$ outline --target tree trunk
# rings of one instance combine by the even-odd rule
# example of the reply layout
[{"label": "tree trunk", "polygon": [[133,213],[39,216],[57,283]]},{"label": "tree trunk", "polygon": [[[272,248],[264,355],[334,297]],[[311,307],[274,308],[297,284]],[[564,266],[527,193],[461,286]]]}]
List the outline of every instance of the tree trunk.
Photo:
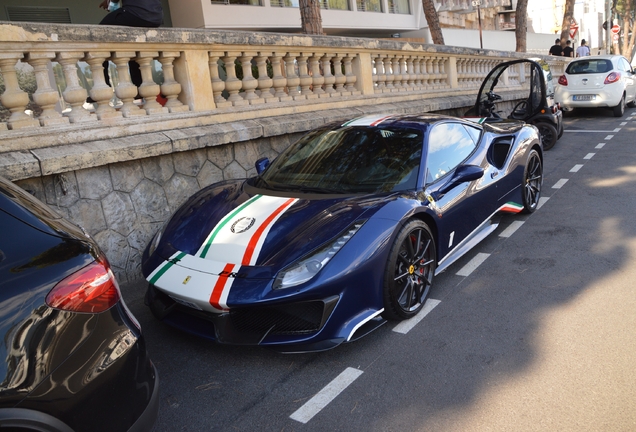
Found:
[{"label": "tree trunk", "polygon": [[566,0],[564,14],[561,29],[560,40],[561,38],[561,46],[565,48],[565,42],[570,39],[569,34],[570,29],[570,25],[574,22],[573,15],[575,0]]},{"label": "tree trunk", "polygon": [[527,24],[527,8],[528,0],[518,0],[517,4],[517,8],[515,14],[515,20],[516,26],[515,30],[516,42],[516,52],[527,52],[526,44]]},{"label": "tree trunk", "polygon": [[424,11],[426,20],[428,24],[432,39],[434,44],[444,45],[444,40],[442,31],[440,26],[439,21],[438,15],[434,5],[433,0],[422,0],[423,9]]},{"label": "tree trunk", "polygon": [[623,44],[621,50],[621,54],[627,57],[629,52],[629,35],[631,16],[631,1],[625,1],[624,4],[623,23],[622,30],[623,36],[622,40]]},{"label": "tree trunk", "polygon": [[299,0],[299,6],[301,17],[301,24],[302,32],[306,34],[319,35],[324,35],[320,10],[320,5],[319,0]]}]

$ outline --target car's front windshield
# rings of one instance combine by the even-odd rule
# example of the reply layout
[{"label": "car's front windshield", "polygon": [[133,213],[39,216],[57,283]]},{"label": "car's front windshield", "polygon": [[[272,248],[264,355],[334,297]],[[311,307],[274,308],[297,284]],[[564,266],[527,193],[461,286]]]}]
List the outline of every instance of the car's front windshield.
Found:
[{"label": "car's front windshield", "polygon": [[256,181],[257,186],[283,190],[295,190],[320,193],[370,193],[408,190],[416,187],[420,164],[423,140],[422,130],[391,127],[350,126],[337,128],[321,129],[309,133],[275,159],[265,172]]}]

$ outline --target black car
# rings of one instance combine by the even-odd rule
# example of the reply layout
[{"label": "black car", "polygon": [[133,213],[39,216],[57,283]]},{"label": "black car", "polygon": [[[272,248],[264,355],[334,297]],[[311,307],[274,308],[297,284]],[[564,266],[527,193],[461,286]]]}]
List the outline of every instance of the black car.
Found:
[{"label": "black car", "polygon": [[[501,63],[491,70],[482,83],[475,104],[464,116],[471,117],[483,117],[486,122],[498,122],[504,118],[522,120],[537,127],[539,131],[544,150],[549,150],[554,146],[563,133],[563,115],[559,105],[555,101],[555,87],[549,65],[543,59],[520,59]],[[497,111],[496,102],[502,100],[501,92],[517,92],[522,97],[509,112]]]},{"label": "black car", "polygon": [[158,379],[155,368],[148,357],[140,326],[125,304],[114,276],[105,257],[96,244],[87,234],[28,193],[0,176],[0,338],[0,423],[0,430],[41,431],[146,431],[152,428],[158,412]]}]

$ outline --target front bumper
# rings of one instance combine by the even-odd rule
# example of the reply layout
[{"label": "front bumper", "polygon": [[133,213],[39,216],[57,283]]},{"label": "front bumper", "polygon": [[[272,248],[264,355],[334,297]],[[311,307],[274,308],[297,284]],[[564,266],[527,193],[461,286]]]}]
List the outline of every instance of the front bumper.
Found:
[{"label": "front bumper", "polygon": [[[145,299],[146,304],[157,318],[178,329],[224,344],[249,345],[313,344],[312,340],[320,333],[337,305],[339,297],[335,296],[311,301],[287,301],[283,303],[234,308],[227,312],[218,313],[194,309],[176,302],[169,296],[149,283]],[[326,350],[342,342],[343,338],[337,338],[332,341],[322,342]]]}]

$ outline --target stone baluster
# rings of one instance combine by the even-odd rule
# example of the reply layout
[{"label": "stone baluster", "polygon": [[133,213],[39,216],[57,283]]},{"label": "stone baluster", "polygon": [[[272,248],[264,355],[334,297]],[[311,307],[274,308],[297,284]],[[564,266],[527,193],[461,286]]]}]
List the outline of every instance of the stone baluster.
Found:
[{"label": "stone baluster", "polygon": [[447,58],[440,58],[440,81],[442,85],[443,89],[444,88],[450,87],[450,81],[448,73],[448,66],[449,59]]},{"label": "stone baluster", "polygon": [[312,79],[312,85],[313,93],[319,97],[329,97],[329,95],[323,90],[322,86],[324,85],[325,80],[320,70],[320,59],[322,55],[317,53],[313,53],[313,55],[309,59],[309,63]]},{"label": "stone baluster", "polygon": [[232,106],[232,103],[228,101],[224,98],[222,94],[225,89],[225,83],[220,77],[219,70],[219,66],[218,62],[221,56],[219,53],[209,52],[209,58],[208,63],[211,80],[214,101],[217,108],[227,107]]},{"label": "stone baluster", "polygon": [[7,123],[10,129],[15,129],[31,127],[38,127],[40,123],[25,113],[26,108],[29,102],[29,96],[19,86],[15,67],[19,59],[23,58],[23,54],[19,53],[0,53],[0,70],[5,82],[5,91],[0,97],[0,101],[4,107],[8,109],[11,113]]},{"label": "stone baluster", "polygon": [[138,91],[137,87],[132,83],[128,63],[130,59],[136,57],[136,52],[119,52],[113,52],[111,59],[116,66],[118,78],[119,80],[115,89],[115,95],[124,103],[120,109],[124,117],[128,117],[146,115],[146,112],[134,103],[134,99],[136,98]]},{"label": "stone baluster", "polygon": [[58,53],[56,59],[62,66],[63,71],[66,81],[67,86],[63,93],[64,100],[71,106],[71,111],[66,115],[71,123],[75,123],[96,120],[96,117],[91,117],[89,112],[83,108],[88,95],[87,90],[83,88],[80,84],[77,72],[77,63],[86,55],[82,52],[67,51]]},{"label": "stone baluster", "polygon": [[272,78],[274,90],[275,90],[274,95],[277,99],[283,102],[292,100],[291,96],[288,95],[285,91],[287,84],[287,78],[283,74],[282,63],[283,53],[274,52],[270,59],[272,67],[273,73],[273,78]]},{"label": "stone baluster", "polygon": [[260,104],[265,101],[257,95],[255,91],[258,86],[258,81],[254,78],[252,70],[252,59],[258,54],[255,52],[243,52],[239,59],[242,67],[243,76],[242,83],[242,87],[244,91],[243,98],[252,105],[256,104]]},{"label": "stone baluster", "polygon": [[[411,70],[409,69],[407,59],[410,56],[403,56],[399,59],[401,74],[402,74],[401,91],[407,91],[413,86],[408,84],[410,81],[412,85],[411,74]],[[412,65],[411,68],[412,70]]]},{"label": "stone baluster", "polygon": [[413,88],[416,89],[420,89],[421,85],[420,60],[420,58],[416,56],[412,56],[414,57],[411,57],[411,62],[413,70]]},{"label": "stone baluster", "polygon": [[142,83],[138,89],[138,93],[144,100],[143,108],[147,114],[165,113],[169,112],[168,108],[163,107],[156,99],[161,92],[160,85],[154,82],[152,74],[152,64],[155,58],[159,57],[159,52],[138,52],[136,60],[139,65],[142,78]]},{"label": "stone baluster", "polygon": [[178,98],[182,89],[180,83],[176,81],[174,73],[174,62],[176,58],[180,57],[180,52],[173,52],[165,51],[160,53],[158,60],[162,64],[163,76],[164,80],[160,87],[161,93],[168,101],[163,105],[170,112],[182,112],[189,111],[189,106],[182,103]]},{"label": "stone baluster", "polygon": [[324,90],[326,94],[330,97],[336,93],[334,86],[336,79],[332,72],[332,68],[331,59],[336,56],[332,52],[324,55],[321,59],[322,67],[324,78]]},{"label": "stone baluster", "polygon": [[99,120],[102,120],[122,117],[122,113],[116,110],[110,104],[113,94],[113,89],[106,83],[104,73],[104,64],[111,56],[111,52],[88,52],[83,59],[89,66],[92,73],[93,81],[93,85],[89,92],[91,98],[96,102],[97,106],[95,112]]},{"label": "stone baluster", "polygon": [[346,77],[343,72],[343,65],[342,60],[343,62],[342,54],[338,54],[333,58],[335,81],[335,90],[338,95],[343,95],[345,91],[344,85],[346,82]]},{"label": "stone baluster", "polygon": [[386,88],[388,92],[397,91],[394,84],[396,71],[395,68],[395,63],[392,57],[388,56],[384,58],[384,60],[386,75]]},{"label": "stone baluster", "polygon": [[409,75],[408,76],[407,86],[409,90],[413,90],[415,88],[415,84],[417,77],[417,76],[414,69],[414,58],[413,56],[409,56],[405,58],[406,68],[406,70]]},{"label": "stone baluster", "polygon": [[235,106],[247,105],[249,102],[245,101],[238,93],[242,86],[242,82],[237,78],[235,65],[235,61],[240,54],[235,52],[226,52],[222,60],[225,66],[226,76],[225,89],[229,94],[228,100]]},{"label": "stone baluster", "polygon": [[394,91],[404,91],[403,84],[403,72],[402,65],[401,60],[402,62],[402,56],[397,56],[393,57],[393,61],[394,79],[393,81]]},{"label": "stone baluster", "polygon": [[345,78],[346,76],[345,90],[351,94],[359,94],[355,86],[357,79],[356,75],[353,73],[352,62],[355,56],[356,55],[347,54],[344,58]]},{"label": "stone baluster", "polygon": [[308,99],[317,98],[318,96],[312,93],[311,87],[313,80],[309,74],[308,65],[308,57],[302,53],[301,53],[297,60],[298,62],[299,74],[301,91],[300,92],[301,96]]},{"label": "stone baluster", "polygon": [[430,90],[434,87],[434,70],[433,66],[434,58],[432,56],[427,58],[426,62],[427,74],[427,84]]},{"label": "stone baluster", "polygon": [[34,70],[37,86],[37,90],[32,96],[35,103],[42,108],[42,112],[38,118],[40,126],[46,126],[62,124],[67,124],[70,120],[55,110],[55,106],[58,101],[59,95],[57,91],[52,87],[49,76],[49,68],[51,63],[51,59],[55,59],[55,54],[51,52],[36,52],[27,54],[27,60]]},{"label": "stone baluster", "polygon": [[434,83],[435,88],[439,88],[441,80],[440,79],[441,75],[440,74],[440,63],[441,59],[439,57],[435,57],[433,61],[433,65]]},{"label": "stone baluster", "polygon": [[384,66],[382,62],[382,55],[377,53],[374,57],[374,66],[375,72],[373,76],[373,80],[375,85],[375,93],[381,93],[385,87],[385,83],[386,77],[384,74]]},{"label": "stone baluster", "polygon": [[287,82],[288,95],[295,100],[296,98],[305,98],[299,94],[298,88],[300,81],[300,79],[296,71],[296,58],[300,53],[288,53],[283,59],[285,62],[285,70],[286,74]]},{"label": "stone baluster", "polygon": [[268,103],[273,102],[277,102],[279,99],[275,95],[272,87],[273,85],[273,79],[269,77],[267,66],[267,62],[269,58],[270,53],[259,52],[255,60],[257,67],[259,76],[257,82],[258,80],[258,90],[260,94],[261,99]]}]

